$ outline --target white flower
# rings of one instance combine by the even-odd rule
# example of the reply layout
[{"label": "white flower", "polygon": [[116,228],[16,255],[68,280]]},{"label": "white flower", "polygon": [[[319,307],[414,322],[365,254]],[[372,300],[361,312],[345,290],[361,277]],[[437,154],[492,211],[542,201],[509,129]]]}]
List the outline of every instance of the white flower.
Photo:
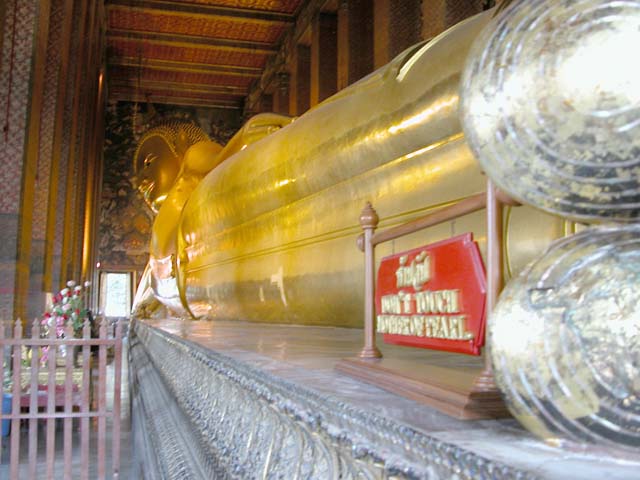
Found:
[{"label": "white flower", "polygon": [[80,292],[82,289],[82,287],[78,285],[79,286],[75,286],[74,291],[75,292]]},{"label": "white flower", "polygon": [[84,287],[86,288],[90,286],[91,284],[91,282],[89,281],[85,281],[84,283]]},{"label": "white flower", "polygon": [[71,305],[69,303],[65,303],[67,304],[64,304],[62,308],[65,312],[71,309]]},{"label": "white flower", "polygon": [[72,280],[71,280],[67,282],[66,285],[71,288],[75,286],[76,284],[76,282]]},{"label": "white flower", "polygon": [[61,295],[66,298],[66,296],[69,292],[70,291],[69,288],[64,288],[64,289],[60,291],[60,295]]}]

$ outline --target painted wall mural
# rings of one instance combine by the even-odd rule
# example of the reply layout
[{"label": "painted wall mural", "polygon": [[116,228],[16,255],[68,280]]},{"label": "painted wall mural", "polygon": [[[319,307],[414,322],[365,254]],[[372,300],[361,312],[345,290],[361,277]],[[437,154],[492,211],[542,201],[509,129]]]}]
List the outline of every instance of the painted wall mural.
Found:
[{"label": "painted wall mural", "polygon": [[164,105],[140,104],[128,102],[116,102],[108,104],[106,112],[106,126],[104,152],[104,164],[99,233],[98,256],[102,269],[119,270],[134,270],[142,273],[148,260],[148,247],[153,215],[134,187],[133,168],[133,157],[138,139],[149,129],[168,121],[190,121],[196,123],[214,140],[224,145],[233,135],[241,125],[241,118],[239,113],[230,110],[210,109]]}]

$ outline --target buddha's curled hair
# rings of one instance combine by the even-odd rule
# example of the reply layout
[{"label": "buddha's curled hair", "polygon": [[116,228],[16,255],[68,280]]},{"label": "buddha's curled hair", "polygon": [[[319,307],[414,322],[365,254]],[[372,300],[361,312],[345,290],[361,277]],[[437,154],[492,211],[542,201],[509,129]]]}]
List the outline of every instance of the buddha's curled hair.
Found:
[{"label": "buddha's curled hair", "polygon": [[159,137],[163,138],[173,153],[181,159],[188,148],[197,143],[203,141],[211,141],[207,135],[200,127],[193,123],[180,121],[170,121],[150,129],[140,138],[134,156],[134,166],[142,147],[147,140],[153,137]]}]

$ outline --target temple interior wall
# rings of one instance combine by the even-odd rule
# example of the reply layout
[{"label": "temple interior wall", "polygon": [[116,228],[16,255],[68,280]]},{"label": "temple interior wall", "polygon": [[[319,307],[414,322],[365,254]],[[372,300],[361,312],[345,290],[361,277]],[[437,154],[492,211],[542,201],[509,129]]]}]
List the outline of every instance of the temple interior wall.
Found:
[{"label": "temple interior wall", "polygon": [[92,272],[89,268],[94,235],[95,195],[98,189],[101,167],[102,132],[100,127],[105,94],[102,81],[106,23],[103,3],[80,0],[15,0],[2,3],[0,15],[0,125],[0,161],[3,173],[0,185],[0,242],[2,246],[0,257],[0,317],[30,319],[40,315],[45,305],[45,293],[57,289],[68,279],[90,279]]}]

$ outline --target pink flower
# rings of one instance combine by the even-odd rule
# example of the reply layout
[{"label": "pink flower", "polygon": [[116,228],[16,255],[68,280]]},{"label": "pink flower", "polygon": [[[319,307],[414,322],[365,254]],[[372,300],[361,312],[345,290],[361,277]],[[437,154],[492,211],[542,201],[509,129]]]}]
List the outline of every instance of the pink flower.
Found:
[{"label": "pink flower", "polygon": [[[65,331],[68,326],[75,326],[85,318],[84,307],[85,296],[82,285],[78,285],[75,281],[70,280],[61,290],[52,297],[52,304],[48,312],[44,314],[41,323],[45,326],[40,333],[44,336],[48,335],[49,328],[55,328],[55,332],[58,337],[63,337],[66,335]],[[84,286],[88,287],[91,283],[85,282]]]},{"label": "pink flower", "polygon": [[42,346],[42,353],[40,361],[43,366],[47,361],[48,359],[48,352],[49,348],[48,346],[44,346],[43,348]]}]

